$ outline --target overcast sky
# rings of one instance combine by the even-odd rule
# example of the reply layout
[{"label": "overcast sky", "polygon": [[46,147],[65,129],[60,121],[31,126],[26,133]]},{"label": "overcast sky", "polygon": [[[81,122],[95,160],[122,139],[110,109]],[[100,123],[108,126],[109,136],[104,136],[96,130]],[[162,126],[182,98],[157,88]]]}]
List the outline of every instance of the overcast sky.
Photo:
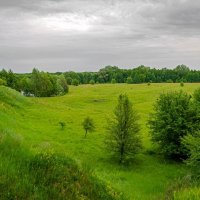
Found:
[{"label": "overcast sky", "polygon": [[100,68],[107,65],[116,65],[122,68],[130,68],[135,67],[141,64],[154,67],[174,67],[179,64],[185,64],[193,68],[200,69],[200,0],[0,0],[0,68],[11,69],[16,72],[30,72],[33,66],[45,71],[66,71],[70,70],[79,71],[96,71]]}]

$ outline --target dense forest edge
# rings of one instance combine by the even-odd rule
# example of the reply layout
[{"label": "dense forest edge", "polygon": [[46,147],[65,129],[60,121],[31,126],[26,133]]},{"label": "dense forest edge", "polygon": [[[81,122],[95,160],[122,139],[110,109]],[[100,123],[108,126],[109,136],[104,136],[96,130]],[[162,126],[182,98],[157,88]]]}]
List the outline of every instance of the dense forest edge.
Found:
[{"label": "dense forest edge", "polygon": [[6,71],[4,68],[0,72],[0,85],[5,85],[14,89],[18,91],[22,91],[24,95],[29,96],[45,97],[63,95],[68,92],[68,85],[73,85],[77,86],[80,84],[87,84],[120,83],[134,84],[147,83],[182,83],[182,84],[187,82],[194,83],[200,82],[200,70],[192,70],[185,65],[179,65],[173,69],[169,69],[165,68],[161,69],[157,69],[148,67],[142,65],[136,68],[130,69],[121,69],[116,66],[107,66],[101,69],[97,72],[72,72],[74,71],[62,72],[51,73],[45,72],[40,72],[38,69],[34,68],[31,73],[19,74],[15,73],[11,70]]}]

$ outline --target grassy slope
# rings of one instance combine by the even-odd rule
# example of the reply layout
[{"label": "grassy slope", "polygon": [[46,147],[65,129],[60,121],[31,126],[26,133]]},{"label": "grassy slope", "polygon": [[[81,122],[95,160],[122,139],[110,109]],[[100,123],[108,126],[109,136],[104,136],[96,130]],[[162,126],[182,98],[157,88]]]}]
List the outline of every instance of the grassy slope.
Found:
[{"label": "grassy slope", "polygon": [[[177,90],[182,89],[190,93],[194,91],[200,84],[185,84],[185,87],[180,88],[179,84],[152,84],[150,87],[144,84],[140,85],[135,85],[117,84],[111,85],[84,85],[76,87],[70,87],[70,93],[64,97],[42,98],[34,98],[26,100],[22,98],[24,109],[19,109],[15,102],[12,98],[9,105],[2,103],[0,95],[0,126],[18,133],[23,136],[24,140],[31,150],[36,152],[46,148],[50,148],[57,152],[62,152],[76,160],[77,163],[88,166],[93,169],[97,176],[126,194],[126,196],[132,199],[157,199],[161,198],[166,189],[167,185],[176,177],[184,173],[186,169],[181,165],[165,161],[152,155],[147,154],[145,151],[151,148],[151,143],[146,124],[149,114],[152,110],[153,104],[160,93],[172,90]],[[105,150],[103,141],[105,134],[106,121],[112,113],[112,111],[117,102],[117,96],[121,93],[126,93],[134,104],[141,117],[140,122],[142,130],[144,150],[138,157],[135,164],[126,168],[118,166],[110,161],[109,155]],[[94,120],[96,124],[96,132],[88,135],[87,139],[84,139],[84,133],[81,126],[82,119],[87,115],[91,116]],[[58,121],[66,121],[66,126],[63,131],[58,125]]]},{"label": "grassy slope", "polygon": [[35,200],[52,199],[57,199],[62,200],[66,199],[77,200],[95,200],[99,199],[111,200],[124,199],[122,195],[111,187],[98,179],[89,170],[81,168],[72,160],[61,153],[53,153],[51,149],[40,149],[43,151],[37,151],[37,153],[30,151],[28,144],[23,139],[21,136],[16,134],[16,130],[3,122],[10,121],[15,125],[17,114],[24,116],[22,111],[26,111],[27,107],[31,107],[30,99],[25,98],[15,91],[5,87],[0,87],[0,117],[1,121],[0,132],[0,199],[4,200],[11,199]]}]

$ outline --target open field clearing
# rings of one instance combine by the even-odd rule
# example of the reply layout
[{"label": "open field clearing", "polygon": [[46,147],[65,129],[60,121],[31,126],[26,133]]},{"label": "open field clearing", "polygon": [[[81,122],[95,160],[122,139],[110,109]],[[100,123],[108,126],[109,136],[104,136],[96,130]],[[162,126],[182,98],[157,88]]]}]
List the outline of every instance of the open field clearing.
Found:
[{"label": "open field clearing", "polygon": [[[167,188],[175,179],[184,174],[187,170],[184,165],[165,160],[153,152],[153,146],[151,142],[147,123],[149,116],[153,109],[153,105],[160,94],[167,91],[182,90],[192,94],[194,90],[200,87],[200,84],[192,84],[186,83],[184,87],[180,87],[180,84],[170,83],[164,83],[162,84],[152,84],[148,86],[147,84],[104,84],[90,85],[70,86],[68,94],[64,96],[47,98],[27,98],[14,91],[3,86],[0,87],[0,130],[10,132],[19,136],[24,146],[33,153],[46,151],[64,154],[74,160],[80,167],[90,169],[93,174],[106,183],[106,185],[111,186],[124,193],[127,198],[134,199],[162,199],[166,192]],[[107,119],[111,117],[119,94],[127,94],[140,117],[141,132],[143,144],[143,149],[140,154],[136,157],[134,162],[124,167],[119,165],[112,160],[109,153],[106,149],[104,143],[106,132]],[[84,131],[81,123],[86,116],[93,118],[96,128],[95,132],[88,134],[86,139],[84,136]],[[65,122],[66,126],[62,129],[58,122]]]}]

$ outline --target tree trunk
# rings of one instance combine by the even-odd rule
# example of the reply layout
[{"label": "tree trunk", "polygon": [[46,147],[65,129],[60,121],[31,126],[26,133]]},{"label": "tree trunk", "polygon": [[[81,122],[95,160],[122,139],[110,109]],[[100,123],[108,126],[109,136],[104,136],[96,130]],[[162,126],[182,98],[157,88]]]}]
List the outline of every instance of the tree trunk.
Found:
[{"label": "tree trunk", "polygon": [[120,150],[120,164],[123,163],[124,157],[124,144],[122,142]]}]

